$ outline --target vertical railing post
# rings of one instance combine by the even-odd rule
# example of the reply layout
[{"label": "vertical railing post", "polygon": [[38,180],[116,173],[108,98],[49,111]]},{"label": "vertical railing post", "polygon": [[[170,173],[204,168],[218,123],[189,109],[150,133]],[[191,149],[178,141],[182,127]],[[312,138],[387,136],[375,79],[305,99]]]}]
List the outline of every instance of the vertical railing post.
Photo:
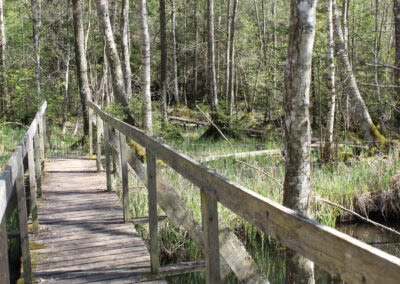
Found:
[{"label": "vertical railing post", "polygon": [[147,177],[148,199],[149,222],[150,238],[150,246],[151,268],[151,272],[154,274],[158,274],[159,270],[159,252],[160,254],[158,235],[158,225],[157,202],[157,170],[156,157],[148,150],[146,151],[147,169]]},{"label": "vertical railing post", "polygon": [[46,141],[48,132],[47,129],[47,116],[45,111],[42,118],[43,130],[43,135],[42,139],[43,149],[43,159],[47,158],[46,157],[47,149],[47,145]]},{"label": "vertical railing post", "polygon": [[109,127],[107,123],[103,121],[104,137],[104,152],[105,156],[106,172],[107,187],[107,191],[111,191],[112,190],[111,173],[111,167],[110,150],[111,152],[110,145],[110,140]]},{"label": "vertical railing post", "polygon": [[129,222],[130,217],[129,198],[128,172],[127,162],[127,158],[124,149],[126,146],[126,137],[123,133],[119,132],[119,146],[120,154],[119,152],[121,169],[122,191],[123,209],[124,221],[125,222]]},{"label": "vertical railing post", "polygon": [[206,278],[206,283],[213,283],[221,283],[220,274],[219,242],[218,221],[218,206],[216,198],[205,192],[204,189],[201,189],[201,203],[202,223],[204,240],[205,246]]},{"label": "vertical railing post", "polygon": [[7,220],[5,216],[2,221],[1,219],[0,222],[0,283],[10,283],[9,267],[8,252],[8,245],[7,230],[6,226]]},{"label": "vertical railing post", "polygon": [[93,112],[91,108],[88,108],[88,112],[89,126],[89,155],[92,156],[93,154],[93,133],[92,118],[92,114]]},{"label": "vertical railing post", "polygon": [[17,172],[11,174],[16,176],[16,180],[15,185],[17,196],[17,203],[19,222],[20,236],[21,242],[22,260],[24,275],[24,283],[32,283],[31,261],[30,254],[29,246],[28,227],[28,217],[26,199],[24,181],[24,173],[22,151],[22,147],[18,146],[16,149],[16,153],[17,153],[15,162],[17,162]]},{"label": "vertical railing post", "polygon": [[101,120],[99,115],[97,113],[96,117],[97,133],[97,137],[96,162],[97,170],[99,173],[102,169],[101,160],[101,130],[100,128],[101,124]]},{"label": "vertical railing post", "polygon": [[32,227],[32,231],[35,233],[39,232],[38,231],[38,223],[37,194],[36,173],[35,167],[34,154],[34,146],[32,133],[31,133],[28,138],[28,159],[29,175],[30,195],[31,207]]},{"label": "vertical railing post", "polygon": [[34,158],[35,162],[36,178],[37,197],[40,198],[42,195],[42,170],[41,166],[40,149],[40,147],[39,130],[39,128],[34,137]]},{"label": "vertical railing post", "polygon": [[39,117],[38,120],[38,128],[37,135],[38,133],[38,138],[39,152],[38,150],[39,156],[40,169],[42,172],[44,160],[44,138],[43,131],[44,133],[43,126],[43,117]]}]

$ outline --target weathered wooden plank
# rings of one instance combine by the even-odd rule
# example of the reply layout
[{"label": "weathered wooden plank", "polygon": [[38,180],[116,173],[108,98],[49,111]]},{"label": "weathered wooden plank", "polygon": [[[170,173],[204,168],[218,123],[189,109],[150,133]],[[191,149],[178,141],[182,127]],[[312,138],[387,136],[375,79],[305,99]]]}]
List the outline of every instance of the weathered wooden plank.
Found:
[{"label": "weathered wooden plank", "polygon": [[[136,232],[132,224],[123,222],[123,210],[116,194],[105,191],[105,179],[102,173],[87,174],[88,170],[95,168],[95,160],[83,161],[70,159],[66,160],[59,160],[51,160],[46,167],[52,173],[46,174],[43,184],[43,196],[38,205],[41,225],[39,233],[33,239],[36,245],[32,252],[37,260],[34,273],[35,278],[40,282],[51,283],[83,283],[109,280],[118,281],[128,279],[138,279],[138,274],[150,274],[150,256],[140,237]],[[123,268],[124,273],[129,271],[129,275],[116,273]],[[73,208],[72,212],[67,210]]]},{"label": "weathered wooden plank", "polygon": [[40,140],[39,135],[40,134],[36,133],[33,140],[34,144],[34,156],[36,175],[36,184],[37,196],[39,199],[42,195],[42,173],[40,149]]},{"label": "weathered wooden plank", "polygon": [[22,147],[18,146],[16,150],[17,156],[16,161],[19,162],[19,167],[17,171],[11,174],[16,176],[16,181],[15,185],[18,201],[17,203],[20,235],[22,256],[23,271],[24,283],[32,283],[32,279],[31,262],[29,246],[28,227],[28,216],[26,200],[25,192],[24,179],[24,174],[22,156]]},{"label": "weathered wooden plank", "polygon": [[280,242],[315,262],[324,269],[335,274],[340,274],[345,281],[359,283],[383,281],[387,283],[397,283],[400,272],[400,259],[328,227],[298,215],[293,211],[283,206],[226,179],[210,169],[191,159],[177,152],[170,147],[134,127],[114,118],[103,112],[94,104],[88,103],[101,117],[106,122],[140,144],[144,146],[186,178],[212,195],[225,206]]},{"label": "weathered wooden plank", "polygon": [[147,182],[148,192],[148,208],[149,216],[150,246],[151,266],[151,270],[153,274],[158,274],[159,268],[159,254],[160,252],[158,234],[158,225],[157,202],[157,165],[155,156],[148,150],[146,154],[147,166],[147,176],[148,184]]},{"label": "weathered wooden plank", "polygon": [[[125,155],[119,155],[120,159],[121,170],[122,192],[122,196],[123,212],[124,220],[125,222],[129,222],[130,215],[129,194],[128,170],[127,164],[127,160]],[[126,147],[126,138],[124,134],[120,133],[119,134],[119,148],[123,151],[124,147]]]},{"label": "weathered wooden plank", "polygon": [[101,131],[100,126],[101,120],[99,116],[97,114],[96,117],[97,124],[97,128],[96,135],[97,133],[96,149],[96,167],[98,172],[102,171],[101,158]]},{"label": "weathered wooden plank", "polygon": [[203,233],[205,248],[206,277],[206,283],[221,283],[220,272],[219,246],[219,242],[218,217],[218,207],[217,200],[212,196],[208,194],[202,189],[200,193],[201,197],[201,207],[202,219]]},{"label": "weathered wooden plank", "polygon": [[104,151],[105,155],[106,173],[106,177],[107,191],[112,191],[111,169],[110,145],[109,126],[104,122],[103,121],[104,135]]},{"label": "weathered wooden plank", "polygon": [[28,160],[29,174],[30,196],[30,205],[32,224],[32,231],[37,234],[39,225],[38,222],[37,199],[37,197],[36,174],[34,156],[34,152],[33,137],[29,137],[28,140]]},{"label": "weathered wooden plank", "polygon": [[7,222],[5,218],[2,220],[0,220],[0,283],[10,283],[9,267],[8,252],[8,241],[6,224]]}]

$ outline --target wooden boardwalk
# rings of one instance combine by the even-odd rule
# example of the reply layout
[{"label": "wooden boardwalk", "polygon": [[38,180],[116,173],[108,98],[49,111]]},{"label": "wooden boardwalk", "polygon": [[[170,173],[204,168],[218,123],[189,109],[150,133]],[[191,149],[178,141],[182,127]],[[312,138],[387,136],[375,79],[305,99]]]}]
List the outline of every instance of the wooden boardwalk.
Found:
[{"label": "wooden boardwalk", "polygon": [[46,173],[42,184],[43,196],[38,203],[40,230],[38,234],[30,236],[34,280],[38,283],[136,283],[140,282],[153,283],[167,283],[163,280],[157,280],[146,278],[150,273],[150,257],[147,249],[131,223],[123,223],[123,214],[120,200],[114,192],[105,192],[106,182],[104,173],[96,173],[95,160],[81,159],[50,159],[46,164]]}]

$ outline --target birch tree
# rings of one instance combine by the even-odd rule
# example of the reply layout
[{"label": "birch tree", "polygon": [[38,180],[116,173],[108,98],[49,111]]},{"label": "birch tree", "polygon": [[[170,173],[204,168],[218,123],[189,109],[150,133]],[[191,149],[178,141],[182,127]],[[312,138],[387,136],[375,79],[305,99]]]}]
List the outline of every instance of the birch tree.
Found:
[{"label": "birch tree", "polygon": [[[287,60],[287,64],[285,72],[285,135],[286,139],[285,152],[285,174],[283,204],[304,216],[309,216],[310,180],[310,158],[311,132],[309,111],[310,97],[309,98],[311,79],[312,55],[315,35],[316,9],[317,0],[291,0],[291,11],[289,33],[289,40]],[[314,267],[313,263],[297,253],[287,248],[286,257],[286,283],[314,283]]]},{"label": "birch tree", "polygon": [[31,0],[32,17],[33,29],[33,39],[34,47],[35,69],[35,81],[37,92],[37,97],[39,102],[40,102],[42,94],[41,93],[41,81],[40,77],[41,73],[40,68],[40,41],[39,37],[41,24],[41,0]]},{"label": "birch tree", "polygon": [[176,105],[180,105],[180,100],[178,82],[178,77],[177,56],[177,52],[176,31],[176,13],[175,0],[171,0],[171,23],[172,43],[172,50],[173,56],[172,60],[173,78],[173,92]]},{"label": "birch tree", "polygon": [[207,44],[208,50],[207,54],[208,58],[208,67],[209,89],[209,93],[211,105],[212,117],[215,118],[217,117],[218,107],[217,84],[215,57],[215,44],[214,21],[214,0],[207,0]]},{"label": "birch tree", "polygon": [[330,161],[331,153],[331,149],[333,141],[333,137],[335,116],[336,95],[335,80],[335,74],[334,51],[333,26],[332,7],[332,0],[327,0],[327,21],[328,33],[327,39],[328,47],[327,51],[328,67],[328,80],[330,95],[330,104],[327,123],[327,131],[325,145],[325,159]]},{"label": "birch tree", "polygon": [[77,75],[80,97],[84,126],[84,134],[87,135],[89,134],[89,119],[87,106],[86,101],[91,101],[92,97],[88,77],[88,69],[87,60],[84,41],[85,41],[84,26],[83,22],[82,5],[82,0],[73,0],[73,12],[74,32],[75,58],[77,71]]},{"label": "birch tree", "polygon": [[160,28],[160,42],[161,56],[160,71],[161,75],[160,75],[161,109],[161,122],[164,126],[167,122],[167,93],[168,87],[167,83],[168,77],[168,58],[166,28],[166,5],[165,0],[159,0]]},{"label": "birch tree", "polygon": [[122,0],[121,19],[121,44],[122,56],[123,60],[122,61],[122,65],[124,76],[125,87],[126,95],[127,99],[130,99],[132,95],[131,76],[130,56],[129,39],[130,32],[129,29],[129,16],[130,0]]},{"label": "birch tree", "polygon": [[364,138],[370,143],[377,143],[381,145],[386,144],[386,139],[379,131],[373,122],[371,118],[368,110],[359,90],[349,59],[348,51],[345,47],[345,43],[341,26],[339,14],[335,0],[333,0],[333,14],[334,12],[333,20],[335,41],[335,45],[337,53],[337,56],[344,68],[346,73],[346,79],[344,83],[347,89],[350,98],[354,104],[355,110],[354,114],[360,117],[354,117],[355,121],[359,120],[361,125],[361,129],[364,135]]},{"label": "birch tree", "polygon": [[140,21],[142,40],[141,46],[142,54],[142,102],[143,100],[142,109],[142,126],[145,131],[152,133],[152,120],[151,97],[150,83],[151,84],[150,78],[151,74],[150,59],[150,39],[148,27],[147,17],[147,13],[146,0],[139,0]]},{"label": "birch tree", "polygon": [[130,112],[126,95],[124,79],[121,63],[117,48],[114,37],[112,26],[110,21],[110,17],[108,5],[108,0],[96,0],[97,8],[98,15],[103,34],[104,34],[105,46],[107,56],[111,72],[113,92],[114,96],[116,102],[122,106],[124,113],[126,117],[125,121],[130,124],[134,125],[135,121]]}]

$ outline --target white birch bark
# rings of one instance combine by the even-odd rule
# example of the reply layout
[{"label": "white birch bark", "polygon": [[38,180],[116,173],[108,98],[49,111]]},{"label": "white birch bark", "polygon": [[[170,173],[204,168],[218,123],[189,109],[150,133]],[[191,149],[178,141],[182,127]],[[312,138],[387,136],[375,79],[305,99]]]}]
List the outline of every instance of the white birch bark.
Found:
[{"label": "white birch bark", "polygon": [[[316,0],[291,0],[291,12],[289,32],[289,44],[288,49],[287,64],[285,72],[285,135],[286,139],[285,156],[285,172],[283,204],[288,207],[293,209],[303,216],[309,216],[310,182],[310,160],[311,132],[309,112],[312,58],[315,34],[316,16]],[[286,256],[286,283],[314,283],[314,267],[313,263],[290,249],[287,249]]]},{"label": "white birch bark", "polygon": [[122,61],[122,65],[124,76],[126,96],[129,101],[132,95],[131,74],[130,58],[129,37],[130,33],[129,28],[129,12],[130,4],[129,6],[130,0],[122,0],[121,19],[121,43],[122,55],[123,59]]},{"label": "white birch bark", "polygon": [[151,77],[150,79],[151,73],[150,42],[149,30],[148,29],[146,0],[139,0],[140,22],[142,38],[141,48],[142,52],[142,102],[143,100],[142,109],[142,126],[145,131],[152,133],[152,120],[151,97],[151,89],[150,91]]},{"label": "white birch bark", "polygon": [[364,101],[358,88],[357,84],[349,59],[348,52],[345,46],[342,29],[341,27],[339,13],[336,5],[336,1],[333,0],[333,21],[334,29],[335,45],[337,53],[337,56],[345,69],[346,77],[345,84],[350,97],[354,104],[355,110],[354,114],[360,117],[354,117],[355,121],[359,120],[361,125],[361,129],[364,135],[364,138],[370,143],[374,142],[375,143],[386,144],[386,139],[381,134],[377,128],[372,121],[366,105]]}]

